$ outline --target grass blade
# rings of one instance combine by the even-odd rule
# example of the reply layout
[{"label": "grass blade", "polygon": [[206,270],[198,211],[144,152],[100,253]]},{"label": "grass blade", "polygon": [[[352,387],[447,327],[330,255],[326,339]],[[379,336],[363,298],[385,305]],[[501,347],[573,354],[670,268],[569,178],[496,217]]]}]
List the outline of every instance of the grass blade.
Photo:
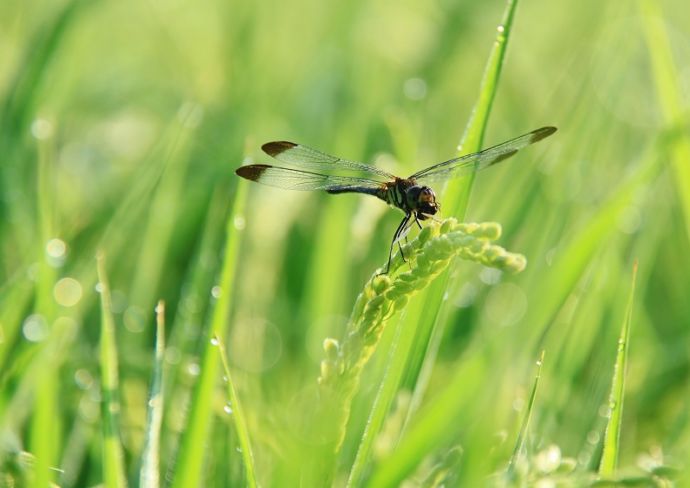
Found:
[{"label": "grass blade", "polygon": [[[517,5],[517,0],[508,0],[506,6],[501,24],[497,27],[497,34],[487,62],[481,83],[478,98],[468,122],[459,147],[459,155],[470,153],[480,150],[491,110],[498,88],[498,84],[504,62],[509,38]],[[463,219],[465,213],[475,175],[467,178],[449,182],[443,194],[444,207],[451,209],[451,213],[458,218]]]},{"label": "grass blade", "polygon": [[226,413],[232,414],[239,442],[247,480],[247,486],[253,488],[257,487],[253,455],[246,419],[244,415],[244,411],[237,396],[227,360],[226,351],[224,344],[217,335],[216,340],[218,346],[227,387],[227,393],[229,400],[229,404],[225,406]]},{"label": "grass blade", "polygon": [[118,395],[119,384],[117,350],[114,319],[112,313],[112,305],[109,285],[107,280],[105,258],[100,252],[97,257],[97,268],[101,301],[101,328],[100,349],[102,408],[103,452],[104,485],[109,488],[120,488],[126,486],[122,446],[120,441],[119,422],[120,405]]},{"label": "grass blade", "polygon": [[541,369],[543,364],[545,352],[543,349],[539,359],[537,362],[537,370],[534,382],[525,414],[516,443],[515,447],[508,465],[507,476],[509,480],[513,479],[516,464],[524,446],[524,442],[531,417],[541,374]]},{"label": "grass blade", "polygon": [[636,280],[638,265],[635,261],[632,273],[632,284],[624,322],[621,330],[613,376],[612,385],[609,402],[610,413],[606,428],[601,461],[598,474],[602,477],[610,477],[615,474],[618,458],[621,425],[622,419],[626,369],[628,358],[629,340]]},{"label": "grass blade", "polygon": [[235,224],[244,214],[246,199],[246,184],[240,181],[236,191],[232,214],[227,222],[226,233],[226,244],[220,282],[220,295],[215,305],[210,325],[206,334],[206,339],[203,343],[202,360],[200,376],[194,390],[187,428],[184,435],[172,486],[180,488],[201,485],[205,450],[198,447],[205,445],[211,426],[213,415],[213,394],[218,376],[219,356],[213,344],[218,342],[214,338],[224,339],[232,301],[239,250],[243,227]]},{"label": "grass blade", "polygon": [[159,456],[161,427],[164,409],[163,382],[163,375],[165,344],[165,304],[161,299],[156,308],[156,342],[153,378],[149,399],[147,424],[142,464],[140,475],[140,486],[147,488],[157,488],[159,484],[160,460]]}]

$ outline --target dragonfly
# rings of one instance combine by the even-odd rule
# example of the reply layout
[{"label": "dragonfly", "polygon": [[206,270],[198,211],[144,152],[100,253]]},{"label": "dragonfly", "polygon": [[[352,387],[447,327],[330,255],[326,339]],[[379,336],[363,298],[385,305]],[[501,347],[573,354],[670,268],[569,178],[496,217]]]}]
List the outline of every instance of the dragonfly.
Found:
[{"label": "dragonfly", "polygon": [[405,178],[398,177],[374,166],[333,156],[307,146],[286,141],[268,142],[261,147],[264,152],[286,166],[277,166],[266,164],[252,164],[239,167],[235,172],[240,177],[262,184],[283,189],[307,191],[324,191],[330,194],[353,193],[371,195],[402,211],[404,215],[395,232],[391,241],[386,269],[381,274],[387,274],[390,268],[394,247],[398,244],[402,260],[406,261],[400,241],[415,223],[421,228],[420,222],[433,218],[441,208],[433,189],[428,184],[441,183],[490,167],[511,157],[520,150],[553,134],[557,128],[546,126],[486,149],[442,162],[421,170]]}]

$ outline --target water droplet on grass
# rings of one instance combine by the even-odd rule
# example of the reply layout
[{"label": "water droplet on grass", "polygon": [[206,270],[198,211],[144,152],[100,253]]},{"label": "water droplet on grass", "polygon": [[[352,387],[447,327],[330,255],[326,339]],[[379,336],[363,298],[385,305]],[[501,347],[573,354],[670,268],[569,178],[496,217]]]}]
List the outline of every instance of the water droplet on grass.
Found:
[{"label": "water droplet on grass", "polygon": [[56,301],[60,306],[69,307],[76,305],[82,298],[82,287],[79,281],[73,278],[66,277],[59,280],[55,285],[53,289],[53,294]]},{"label": "water droplet on grass", "polygon": [[38,118],[33,121],[31,128],[31,132],[34,137],[39,140],[45,140],[51,137],[54,131],[53,124],[47,120],[42,118]]},{"label": "water droplet on grass", "polygon": [[246,222],[243,216],[238,215],[234,217],[233,222],[234,227],[238,230],[242,230],[246,227]]},{"label": "water droplet on grass", "polygon": [[32,314],[25,319],[22,326],[22,333],[27,340],[33,342],[41,342],[48,336],[48,326],[43,316],[39,314]]}]

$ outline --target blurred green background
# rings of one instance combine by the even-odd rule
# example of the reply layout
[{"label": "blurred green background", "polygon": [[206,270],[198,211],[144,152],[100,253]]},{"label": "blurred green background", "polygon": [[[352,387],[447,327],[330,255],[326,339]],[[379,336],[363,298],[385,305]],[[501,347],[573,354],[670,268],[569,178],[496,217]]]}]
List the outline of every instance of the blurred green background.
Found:
[{"label": "blurred green background", "polygon": [[[383,264],[400,214],[374,198],[299,193],[248,184],[245,213],[230,212],[240,182],[232,171],[243,163],[269,161],[258,149],[266,140],[293,140],[346,158],[372,162],[402,176],[453,156],[479,93],[479,85],[505,2],[383,0],[339,2],[315,1],[3,1],[0,5],[0,244],[3,255],[0,318],[0,454],[5,482],[29,476],[37,450],[48,456],[54,481],[65,487],[102,483],[99,359],[100,320],[95,255],[100,248],[106,256],[116,322],[122,408],[119,419],[127,474],[133,484],[138,477],[154,348],[154,304],[161,298],[167,305],[166,406],[162,438],[162,477],[172,480],[212,306],[221,292],[233,293],[226,348],[251,437],[260,485],[293,487],[300,482],[300,465],[309,454],[300,424],[308,421],[301,400],[315,387],[324,337],[341,337],[352,306],[365,281]],[[684,465],[690,453],[690,256],[688,242],[690,231],[690,9],[683,0],[628,2],[522,0],[519,4],[485,141],[486,147],[547,124],[559,127],[557,134],[476,178],[465,220],[501,222],[504,247],[527,256],[528,269],[514,277],[465,262],[456,263],[446,297],[445,331],[423,402],[430,400],[464,366],[480,379],[481,387],[457,393],[468,396],[438,447],[459,446],[464,451],[457,482],[466,486],[504,468],[534,375],[533,365],[543,348],[547,353],[527,444],[534,455],[550,446],[585,470],[597,466],[618,336],[628,295],[633,260],[639,260],[621,446],[621,466]],[[213,486],[242,486],[244,477],[232,424],[223,411],[224,390],[218,389],[213,408],[216,426],[202,448],[207,450],[205,475]],[[341,474],[351,463],[387,354],[385,339],[361,385],[340,464]],[[217,290],[228,219],[241,236],[234,290]],[[52,397],[51,434],[39,430],[39,404]],[[371,466],[387,462],[392,453],[382,448]],[[408,469],[424,471],[424,456]],[[401,388],[414,388],[414,370]]]}]

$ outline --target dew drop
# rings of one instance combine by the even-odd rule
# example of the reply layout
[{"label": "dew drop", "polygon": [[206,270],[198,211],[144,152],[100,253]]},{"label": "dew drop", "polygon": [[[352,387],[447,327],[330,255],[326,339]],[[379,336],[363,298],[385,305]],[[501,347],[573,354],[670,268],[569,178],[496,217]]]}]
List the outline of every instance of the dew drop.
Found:
[{"label": "dew drop", "polygon": [[234,217],[233,222],[234,228],[238,230],[242,230],[246,227],[246,222],[243,216],[239,215],[238,215]]},{"label": "dew drop", "polygon": [[216,337],[212,337],[214,338],[211,338],[210,342],[212,346],[217,346],[219,345],[219,341]]},{"label": "dew drop", "polygon": [[599,442],[600,438],[600,434],[598,432],[594,431],[590,431],[587,435],[587,440],[590,444],[595,445]]},{"label": "dew drop", "polygon": [[67,248],[66,244],[62,239],[55,238],[48,241],[46,245],[46,251],[50,257],[55,258],[63,258],[66,252]]},{"label": "dew drop", "polygon": [[403,90],[406,97],[412,100],[422,100],[426,96],[427,92],[427,84],[424,79],[418,78],[411,78],[406,80],[403,86]]},{"label": "dew drop", "polygon": [[75,305],[82,299],[82,287],[78,280],[68,277],[66,277],[59,280],[55,285],[53,290],[54,298],[59,305],[66,307],[70,307]]},{"label": "dew drop", "polygon": [[227,403],[223,408],[224,412],[229,415],[230,415],[234,412],[233,411],[232,407],[230,403]]},{"label": "dew drop", "polygon": [[27,317],[24,321],[22,327],[22,333],[27,340],[31,342],[42,342],[48,335],[48,325],[42,315],[34,314]]},{"label": "dew drop", "polygon": [[74,376],[74,380],[78,387],[83,390],[87,390],[92,386],[94,382],[94,378],[88,370],[82,368],[75,371]]},{"label": "dew drop", "polygon": [[220,297],[221,293],[222,290],[220,286],[217,285],[213,287],[211,291],[211,294],[214,299],[218,299]]},{"label": "dew drop", "polygon": [[198,376],[200,372],[200,366],[196,363],[190,363],[187,367],[187,371],[190,375],[194,376]]},{"label": "dew drop", "polygon": [[51,137],[53,133],[53,124],[47,120],[42,118],[38,118],[33,121],[31,128],[31,132],[34,137],[39,140],[45,140]]}]

